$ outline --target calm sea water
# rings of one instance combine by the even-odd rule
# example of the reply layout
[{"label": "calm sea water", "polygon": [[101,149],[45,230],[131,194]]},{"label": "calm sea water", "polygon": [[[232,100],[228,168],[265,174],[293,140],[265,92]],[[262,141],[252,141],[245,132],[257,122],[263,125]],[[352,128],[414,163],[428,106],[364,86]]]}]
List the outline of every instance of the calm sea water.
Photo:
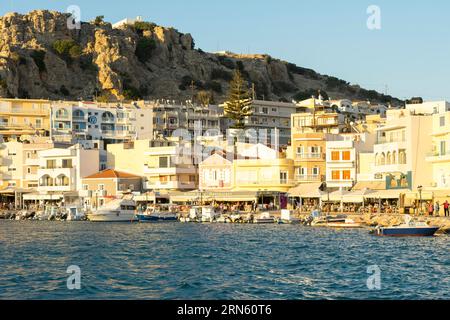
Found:
[{"label": "calm sea water", "polygon": [[[0,299],[450,299],[450,278],[449,237],[392,239],[373,237],[365,230],[347,230],[341,231],[285,225],[175,224],[97,224],[85,222],[52,222],[0,221]],[[67,290],[67,268],[70,264],[81,267],[81,290]],[[381,271],[381,290],[368,290],[366,282],[368,277],[367,268],[372,265],[378,265]]]}]

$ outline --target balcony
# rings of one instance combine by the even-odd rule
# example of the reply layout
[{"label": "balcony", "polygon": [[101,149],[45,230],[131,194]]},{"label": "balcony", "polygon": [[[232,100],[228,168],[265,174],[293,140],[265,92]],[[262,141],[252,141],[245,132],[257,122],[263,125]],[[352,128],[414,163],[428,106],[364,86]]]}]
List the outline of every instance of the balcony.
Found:
[{"label": "balcony", "polygon": [[325,160],[325,154],[323,153],[299,153],[301,154],[296,154],[296,159],[313,160]]},{"label": "balcony", "polygon": [[25,165],[28,166],[39,166],[40,162],[40,159],[38,158],[29,158],[25,159]]},{"label": "balcony", "polygon": [[88,120],[83,116],[73,116],[72,120],[74,121],[72,122],[85,122]]},{"label": "balcony", "polygon": [[445,162],[450,161],[450,151],[445,151],[447,152],[431,152],[426,155],[426,161],[429,162],[437,163],[440,162]]},{"label": "balcony", "polygon": [[144,170],[144,174],[151,175],[166,175],[187,174],[196,174],[196,169],[193,165],[170,167],[168,168],[150,167],[147,165],[145,165]]},{"label": "balcony", "polygon": [[148,190],[161,190],[159,189],[166,190],[192,190],[196,189],[196,185],[195,182],[185,182],[173,181],[161,182],[163,181],[153,182],[149,181],[145,183],[145,188]]},{"label": "balcony", "polygon": [[102,117],[101,119],[102,123],[108,123],[112,124],[116,122],[114,118],[106,117]]},{"label": "balcony", "polygon": [[295,177],[297,182],[323,182],[325,179],[324,175],[296,175]]}]

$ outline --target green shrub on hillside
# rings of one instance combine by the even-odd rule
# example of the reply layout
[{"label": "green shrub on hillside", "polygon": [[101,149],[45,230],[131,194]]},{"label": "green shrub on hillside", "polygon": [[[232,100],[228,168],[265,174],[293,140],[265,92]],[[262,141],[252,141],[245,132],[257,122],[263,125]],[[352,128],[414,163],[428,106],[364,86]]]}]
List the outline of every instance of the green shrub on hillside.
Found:
[{"label": "green shrub on hillside", "polygon": [[152,51],[156,48],[156,44],[155,40],[152,39],[147,37],[143,37],[138,40],[135,52],[135,54],[140,62],[145,63],[150,59],[152,55]]}]

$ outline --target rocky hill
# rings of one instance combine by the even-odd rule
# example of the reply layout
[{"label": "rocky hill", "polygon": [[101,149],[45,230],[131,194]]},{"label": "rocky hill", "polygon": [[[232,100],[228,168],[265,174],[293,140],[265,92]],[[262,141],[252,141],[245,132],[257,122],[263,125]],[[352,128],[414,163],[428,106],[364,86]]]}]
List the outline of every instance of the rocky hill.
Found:
[{"label": "rocky hill", "polygon": [[229,82],[235,69],[239,69],[254,88],[258,98],[286,101],[305,99],[320,90],[333,98],[367,99],[377,102],[401,103],[398,99],[361,88],[336,78],[319,74],[314,71],[264,55],[238,55],[226,52],[218,54],[208,53],[196,48],[191,34],[183,34],[172,28],[161,27],[152,23],[141,22],[116,28],[101,19],[90,22],[82,22],[79,29],[68,29],[68,14],[39,9],[24,15],[15,13],[8,14],[0,18],[0,96],[7,97],[32,98],[103,100],[110,99],[155,99],[160,98],[185,100],[202,93],[213,97],[216,102],[222,102],[226,97]]}]

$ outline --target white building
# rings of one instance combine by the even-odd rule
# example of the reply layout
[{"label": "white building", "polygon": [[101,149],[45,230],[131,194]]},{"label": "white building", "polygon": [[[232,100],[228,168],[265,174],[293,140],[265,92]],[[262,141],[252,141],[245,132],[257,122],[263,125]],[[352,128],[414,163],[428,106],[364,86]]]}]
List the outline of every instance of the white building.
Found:
[{"label": "white building", "polygon": [[37,174],[39,181],[37,189],[38,193],[25,195],[23,199],[28,200],[55,201],[65,201],[70,202],[70,199],[78,199],[78,193],[82,188],[82,178],[86,176],[90,175],[99,171],[99,149],[86,150],[81,148],[80,145],[75,145],[68,148],[56,148],[45,150],[39,152],[39,167]]},{"label": "white building", "polygon": [[135,22],[139,22],[143,21],[141,16],[137,16],[137,17],[133,19],[134,18],[126,18],[117,22],[113,24],[112,25],[113,28],[119,28],[123,26],[132,25],[134,25]]},{"label": "white building", "polygon": [[409,111],[413,114],[429,114],[427,115],[434,114],[443,114],[449,111],[450,111],[450,103],[446,101],[426,101],[426,102],[411,104],[406,104],[405,109]]},{"label": "white building", "polygon": [[327,141],[326,146],[326,180],[328,188],[351,189],[357,182],[359,167],[359,154],[372,151],[375,140],[375,135],[367,133],[353,133],[351,134],[343,134],[337,135],[333,141]]},{"label": "white building", "polygon": [[387,115],[386,124],[377,130],[377,141],[374,147],[375,161],[374,174],[385,179],[389,188],[394,189],[406,189],[415,190],[418,186],[429,187],[432,183],[433,178],[431,164],[426,162],[426,155],[432,147],[432,141],[431,137],[432,129],[432,116],[415,113],[414,110],[402,109],[397,110],[388,110]]}]

